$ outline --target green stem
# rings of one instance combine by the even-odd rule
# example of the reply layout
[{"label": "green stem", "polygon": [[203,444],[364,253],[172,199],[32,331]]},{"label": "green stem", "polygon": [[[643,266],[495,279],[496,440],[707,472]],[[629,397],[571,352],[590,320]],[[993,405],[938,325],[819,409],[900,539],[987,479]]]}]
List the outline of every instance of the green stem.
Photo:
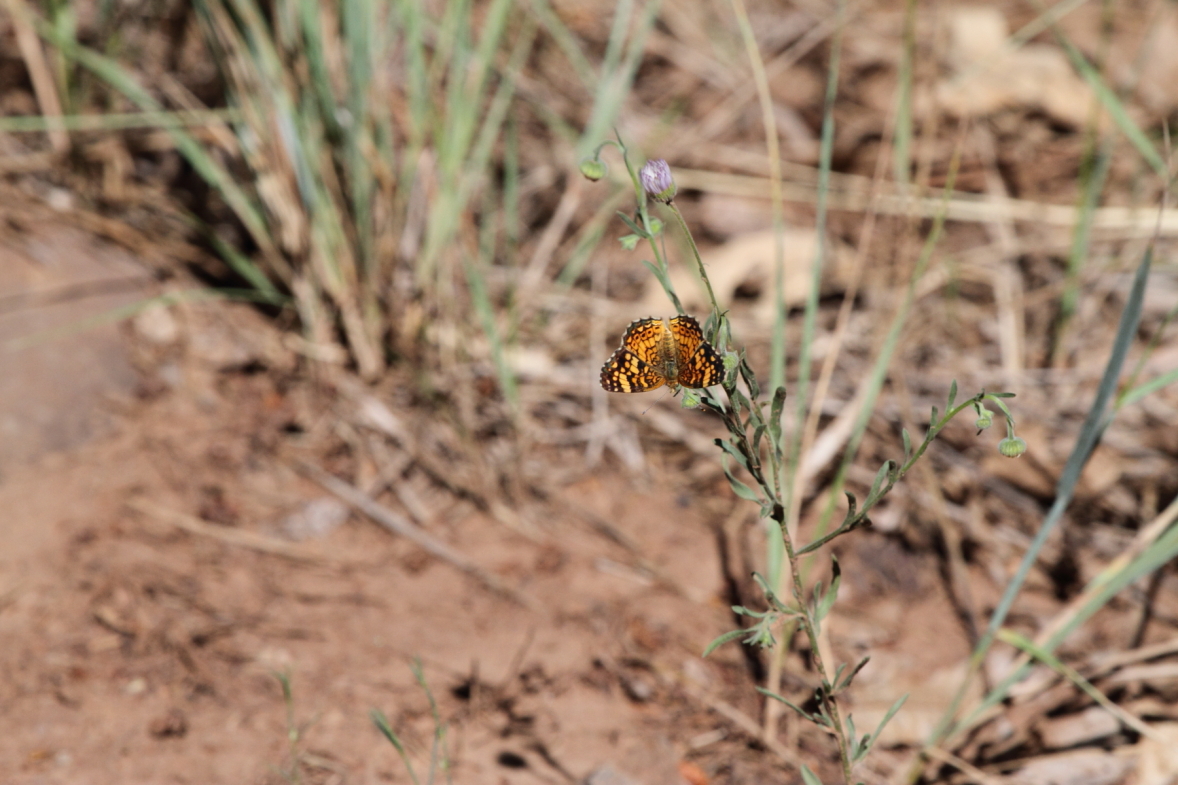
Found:
[{"label": "green stem", "polygon": [[672,202],[668,205],[676,218],[683,233],[687,239],[698,267],[699,274],[706,287],[714,314],[716,318],[716,324],[713,335],[708,337],[714,342],[719,332],[722,315],[712,286],[709,279],[697,245],[681,213],[675,204]]}]

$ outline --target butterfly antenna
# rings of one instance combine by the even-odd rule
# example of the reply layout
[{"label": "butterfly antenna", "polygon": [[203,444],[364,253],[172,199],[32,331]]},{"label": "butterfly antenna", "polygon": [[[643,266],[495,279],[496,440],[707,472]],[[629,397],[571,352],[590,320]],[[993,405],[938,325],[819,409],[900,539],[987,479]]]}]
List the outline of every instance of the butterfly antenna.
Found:
[{"label": "butterfly antenna", "polygon": [[662,390],[662,394],[645,409],[644,409],[642,413],[644,417],[652,408],[663,400],[664,400],[667,395],[670,391],[669,388]]}]

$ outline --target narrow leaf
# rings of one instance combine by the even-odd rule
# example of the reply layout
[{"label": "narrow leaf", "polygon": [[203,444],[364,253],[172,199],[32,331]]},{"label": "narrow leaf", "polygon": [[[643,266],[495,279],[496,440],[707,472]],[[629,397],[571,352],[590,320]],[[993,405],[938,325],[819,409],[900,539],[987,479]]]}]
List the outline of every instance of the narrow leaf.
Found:
[{"label": "narrow leaf", "polygon": [[758,686],[755,690],[768,697],[778,701],[788,706],[804,718],[819,724],[826,724],[820,716],[813,713],[807,712],[785,698],[774,692]]},{"label": "narrow leaf", "polygon": [[648,233],[626,214],[618,210],[617,214],[630,230],[633,233],[644,239],[648,237]]},{"label": "narrow leaf", "polygon": [[719,636],[709,643],[703,652],[701,656],[705,658],[717,648],[726,643],[747,634],[750,630],[742,629],[736,629],[725,633]]},{"label": "narrow leaf", "polygon": [[[831,609],[837,597],[841,581],[841,568],[837,559],[832,554],[832,578],[829,591],[822,597],[815,611],[816,620],[820,620],[824,619]],[[838,680],[836,675],[836,684]]]},{"label": "narrow leaf", "polygon": [[[894,702],[874,732],[864,739],[865,744],[856,758],[854,762],[863,759],[878,740],[886,726],[904,704],[908,698],[908,694],[905,694]],[[868,738],[870,738],[870,743],[866,743]]]},{"label": "narrow leaf", "polygon": [[860,660],[849,673],[844,680],[840,682],[836,679],[836,692],[842,691],[850,687],[854,678],[870,660],[869,655]]},{"label": "narrow leaf", "polygon": [[811,771],[805,764],[802,764],[801,769],[802,777],[805,785],[822,785],[822,783],[818,776]]},{"label": "narrow leaf", "polygon": [[728,454],[732,456],[746,471],[749,467],[747,458],[738,448],[729,441],[717,438],[713,441],[719,446]]},{"label": "narrow leaf", "polygon": [[877,472],[870,490],[867,496],[867,503],[873,503],[877,500],[879,493],[884,481],[888,479],[895,463],[887,459]]}]

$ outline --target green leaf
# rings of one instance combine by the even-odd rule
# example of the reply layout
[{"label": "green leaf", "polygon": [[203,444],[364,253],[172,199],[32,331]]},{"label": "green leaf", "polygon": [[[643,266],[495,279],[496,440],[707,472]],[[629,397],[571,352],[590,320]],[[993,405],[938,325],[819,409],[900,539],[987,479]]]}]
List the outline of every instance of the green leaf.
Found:
[{"label": "green leaf", "polygon": [[724,644],[747,634],[750,631],[746,629],[737,629],[724,633],[716,638],[708,644],[701,656],[705,658],[716,649]]},{"label": "green leaf", "polygon": [[864,742],[858,754],[854,757],[852,762],[857,762],[863,759],[878,740],[885,727],[908,699],[908,694],[905,694],[895,701],[886,714],[873,734],[870,734],[864,738]]},{"label": "green leaf", "polygon": [[630,230],[633,234],[637,235],[640,239],[647,239],[649,236],[646,231],[626,214],[620,211],[617,214]]},{"label": "green leaf", "polygon": [[713,441],[741,465],[746,471],[749,467],[747,459],[743,452],[739,450],[729,441],[718,438]]},{"label": "green leaf", "polygon": [[801,769],[802,777],[805,785],[822,785],[822,783],[818,776],[811,771],[805,764],[802,764]]},{"label": "green leaf", "polygon": [[845,679],[840,680],[836,678],[835,693],[840,692],[850,687],[855,677],[870,660],[870,655],[860,660],[848,674]]},{"label": "green leaf", "polygon": [[759,503],[762,501],[758,495],[749,486],[737,479],[725,467],[725,473],[734,492],[740,497],[747,500]]},{"label": "green leaf", "polygon": [[910,459],[912,452],[911,438],[909,433],[906,429],[902,429],[903,454],[905,464]]},{"label": "green leaf", "polygon": [[736,605],[731,607],[732,612],[735,614],[761,619],[769,615],[769,612],[762,612],[754,611],[743,606]]},{"label": "green leaf", "polygon": [[782,696],[776,693],[761,687],[757,686],[756,690],[762,694],[770,698],[778,701],[788,706],[801,716],[806,719],[819,724],[826,724],[821,716],[813,713],[807,712]]},{"label": "green leaf", "polygon": [[956,380],[952,380],[945,409],[947,411],[952,410],[957,395],[958,389]]},{"label": "green leaf", "polygon": [[730,395],[734,408],[739,412],[750,412],[753,408],[751,403],[744,393],[738,389],[732,389]]},{"label": "green leaf", "polygon": [[820,599],[815,610],[815,621],[820,621],[825,618],[830,611],[837,597],[841,581],[841,568],[837,558],[832,555],[832,578],[830,588]]},{"label": "green leaf", "polygon": [[403,743],[393,729],[384,714],[378,710],[374,709],[370,711],[370,719],[382,734],[395,748],[406,767],[412,781],[416,785],[419,781]]},{"label": "green leaf", "polygon": [[1001,411],[1008,420],[1013,422],[1014,420],[1013,416],[1006,404],[1000,399],[1003,397],[1013,397],[1012,393],[1006,395],[994,393],[995,394],[987,393],[984,398],[994,401],[993,402]]},{"label": "green leaf", "polygon": [[742,352],[740,357],[739,370],[740,375],[745,381],[748,387],[750,393],[754,399],[758,397],[760,393],[760,387],[755,375],[751,367],[748,363]]},{"label": "green leaf", "polygon": [[624,250],[633,251],[642,239],[638,234],[629,234],[619,238],[619,241]]},{"label": "green leaf", "polygon": [[754,453],[758,453],[760,449],[760,444],[763,437],[769,427],[767,424],[760,424],[755,427],[752,442],[752,449]]},{"label": "green leaf", "polygon": [[1119,403],[1120,407],[1128,406],[1162,388],[1178,381],[1178,368],[1170,372],[1134,387],[1122,394]]},{"label": "green leaf", "polygon": [[888,479],[895,465],[892,460],[886,460],[877,472],[870,490],[867,496],[867,503],[873,504],[878,499],[883,482]]},{"label": "green leaf", "polygon": [[782,427],[781,422],[785,400],[786,402],[787,392],[785,386],[780,386],[775,390],[770,408],[769,425],[774,447],[780,449],[781,444]]}]

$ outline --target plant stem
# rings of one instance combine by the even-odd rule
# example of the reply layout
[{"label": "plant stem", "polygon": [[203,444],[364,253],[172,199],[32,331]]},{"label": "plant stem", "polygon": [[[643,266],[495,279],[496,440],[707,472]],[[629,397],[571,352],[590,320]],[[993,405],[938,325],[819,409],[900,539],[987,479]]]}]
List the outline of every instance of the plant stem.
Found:
[{"label": "plant stem", "polygon": [[716,318],[715,334],[709,337],[714,340],[719,331],[719,321],[722,316],[714,291],[704,265],[697,245],[678,207],[672,201],[669,206],[689,244],[698,267],[699,274],[706,287],[714,314]]}]

